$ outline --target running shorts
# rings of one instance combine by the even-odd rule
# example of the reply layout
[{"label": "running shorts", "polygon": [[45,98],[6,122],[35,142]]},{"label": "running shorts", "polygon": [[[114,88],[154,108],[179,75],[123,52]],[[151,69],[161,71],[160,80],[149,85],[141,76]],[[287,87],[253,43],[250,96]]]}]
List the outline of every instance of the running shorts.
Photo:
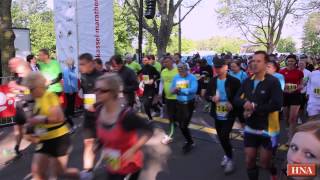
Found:
[{"label": "running shorts", "polygon": [[301,93],[294,93],[290,94],[288,93],[284,93],[284,101],[283,106],[286,107],[294,105],[301,105],[302,101],[302,97]]},{"label": "running shorts", "polygon": [[273,149],[271,138],[269,137],[247,133],[245,131],[244,138],[244,144],[245,148],[249,148],[249,147],[253,148],[257,148],[262,147],[265,149],[272,151]]},{"label": "running shorts", "polygon": [[36,144],[36,153],[46,154],[47,155],[53,157],[59,157],[67,155],[71,150],[71,141],[69,133],[64,135],[53,139],[42,141],[40,143]]}]

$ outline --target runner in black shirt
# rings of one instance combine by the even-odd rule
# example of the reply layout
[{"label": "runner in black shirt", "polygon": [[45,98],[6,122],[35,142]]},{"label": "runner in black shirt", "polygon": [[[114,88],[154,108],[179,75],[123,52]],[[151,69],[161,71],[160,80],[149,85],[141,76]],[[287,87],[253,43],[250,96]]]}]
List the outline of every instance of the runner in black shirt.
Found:
[{"label": "runner in black shirt", "polygon": [[94,62],[93,57],[90,53],[86,53],[79,56],[79,70],[81,73],[81,88],[83,92],[84,100],[84,107],[85,107],[83,127],[84,145],[83,162],[84,170],[86,170],[81,173],[86,173],[90,174],[91,170],[93,169],[95,157],[95,153],[93,152],[93,148],[96,136],[96,119],[94,106],[96,99],[94,91],[94,83],[103,73],[95,69],[95,65]]},{"label": "runner in black shirt", "polygon": [[154,104],[153,104],[155,97],[157,93],[157,88],[156,88],[158,85],[156,83],[157,80],[160,79],[160,75],[156,68],[151,65],[152,61],[150,57],[146,56],[143,59],[143,63],[144,65],[142,69],[139,73],[142,78],[141,81],[142,84],[143,82],[144,89],[143,98],[142,96],[145,111],[148,116],[148,117],[151,121],[152,118],[151,113],[151,108],[155,109],[154,110],[159,112],[160,111],[158,107]]},{"label": "runner in black shirt", "polygon": [[263,51],[257,51],[254,55],[252,62],[254,74],[251,78],[246,79],[239,90],[235,99],[235,103],[239,108],[243,107],[244,109],[245,124],[244,133],[244,142],[246,159],[247,171],[250,180],[257,180],[259,176],[259,168],[256,164],[256,160],[259,149],[260,151],[260,166],[265,169],[270,170],[272,176],[275,177],[276,173],[272,167],[272,153],[277,144],[277,137],[280,131],[279,118],[279,111],[281,111],[283,94],[278,80],[271,75],[267,74],[266,70],[269,59],[267,53]]}]

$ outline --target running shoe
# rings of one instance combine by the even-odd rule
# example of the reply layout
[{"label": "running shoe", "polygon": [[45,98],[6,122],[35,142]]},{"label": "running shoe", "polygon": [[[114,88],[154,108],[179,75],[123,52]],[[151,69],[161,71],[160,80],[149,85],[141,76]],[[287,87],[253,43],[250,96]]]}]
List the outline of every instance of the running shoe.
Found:
[{"label": "running shoe", "polygon": [[230,159],[229,159],[225,166],[224,171],[225,174],[229,174],[233,172],[234,170],[234,164],[232,160]]},{"label": "running shoe", "polygon": [[228,162],[229,158],[226,156],[224,156],[222,161],[221,162],[221,166],[224,167],[225,167]]},{"label": "running shoe", "polygon": [[22,155],[20,150],[19,149],[19,145],[15,145],[14,149],[16,156],[21,156]]},{"label": "running shoe", "polygon": [[172,138],[167,135],[165,135],[161,141],[162,144],[166,145],[172,142],[173,142],[173,138]]},{"label": "running shoe", "polygon": [[191,142],[186,142],[184,146],[183,145],[183,149],[182,149],[184,154],[186,154],[190,152],[191,152],[191,150],[195,147],[195,143],[194,142],[190,143]]}]

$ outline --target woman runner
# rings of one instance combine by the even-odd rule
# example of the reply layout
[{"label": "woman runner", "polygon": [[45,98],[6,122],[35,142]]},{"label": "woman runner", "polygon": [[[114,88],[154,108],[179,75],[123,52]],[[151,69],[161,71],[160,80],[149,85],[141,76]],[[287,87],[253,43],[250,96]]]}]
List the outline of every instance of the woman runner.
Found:
[{"label": "woman runner", "polygon": [[[106,166],[109,180],[122,180],[130,174],[129,180],[137,180],[143,165],[143,155],[141,149],[142,146],[149,140],[153,133],[153,129],[148,120],[138,115],[129,107],[123,108],[118,98],[121,90],[122,83],[121,79],[118,75],[111,73],[113,74],[107,74],[99,78],[96,83],[95,88],[97,99],[97,135],[104,159]],[[140,131],[139,136],[137,131]]]}]

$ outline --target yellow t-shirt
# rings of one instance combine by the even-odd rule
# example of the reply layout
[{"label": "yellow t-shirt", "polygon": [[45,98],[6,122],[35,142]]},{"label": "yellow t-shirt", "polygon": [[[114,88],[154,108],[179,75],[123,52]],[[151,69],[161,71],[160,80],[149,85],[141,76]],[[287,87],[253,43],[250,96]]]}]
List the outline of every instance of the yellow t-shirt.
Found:
[{"label": "yellow t-shirt", "polygon": [[[64,124],[62,127],[61,125],[65,123],[56,123],[54,124],[40,124],[36,125],[35,129],[36,133],[40,138],[40,140],[47,140],[56,138],[64,135],[68,133],[69,131],[68,127]],[[48,117],[50,114],[50,108],[55,107],[60,105],[59,99],[57,95],[51,92],[46,91],[44,95],[41,97],[36,99],[34,110],[34,114]],[[58,127],[56,126],[61,126],[61,127],[58,128],[53,130],[48,131],[47,129],[49,128]]]}]

